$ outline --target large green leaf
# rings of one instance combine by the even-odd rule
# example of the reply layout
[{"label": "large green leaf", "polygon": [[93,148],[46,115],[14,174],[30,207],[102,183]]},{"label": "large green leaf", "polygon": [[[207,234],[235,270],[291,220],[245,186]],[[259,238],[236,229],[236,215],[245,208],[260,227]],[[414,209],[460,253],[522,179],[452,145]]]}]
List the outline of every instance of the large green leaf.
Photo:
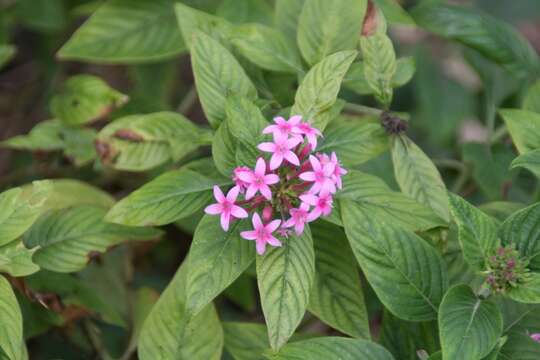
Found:
[{"label": "large green leaf", "polygon": [[51,183],[48,181],[35,181],[31,187],[21,188],[19,187],[8,190],[0,194],[0,246],[10,243],[21,235],[31,226],[41,213],[45,202],[51,191]]},{"label": "large green leaf", "polygon": [[512,169],[519,167],[522,167],[530,171],[535,175],[540,178],[540,148],[535,150],[529,151],[519,156],[512,161],[511,166]]},{"label": "large green leaf", "polygon": [[302,10],[305,0],[275,0],[275,24],[278,29],[288,36],[289,39],[296,41],[298,23],[300,14]]},{"label": "large green leaf", "polygon": [[185,308],[186,298],[186,286],[189,267],[185,262],[180,268],[153,308],[143,324],[138,345],[138,355],[141,360],[192,360],[196,359],[213,360],[221,359],[223,344],[223,330],[216,311],[214,305],[210,304],[196,316],[190,317]]},{"label": "large green leaf", "polygon": [[393,137],[392,148],[392,158],[394,166],[394,171],[396,179],[403,193],[407,194],[422,203],[428,206],[442,219],[448,222],[450,217],[449,212],[449,203],[446,188],[440,174],[435,166],[428,156],[413,142],[406,136]]},{"label": "large green leaf", "polygon": [[[364,61],[359,61],[352,64],[343,81],[343,85],[347,88],[352,90],[361,95],[366,95],[373,94],[374,90],[370,86],[365,76],[364,65]],[[414,75],[416,68],[414,57],[403,57],[396,60],[396,70],[391,80],[391,87],[394,88],[401,87],[410,81]]]},{"label": "large green leaf", "polygon": [[446,270],[445,266],[440,256],[434,248],[415,234],[407,230],[403,230],[384,219],[377,219],[371,216],[366,218],[357,204],[350,200],[341,200],[342,217],[346,233],[354,253],[367,279],[377,294],[382,303],[396,316],[409,321],[423,321],[436,319],[438,306],[448,285]]},{"label": "large green leaf", "polygon": [[299,18],[297,39],[299,47],[304,58],[310,65],[314,65],[330,55],[339,51],[355,49],[358,43],[358,35],[362,27],[362,24],[367,5],[367,1],[363,0],[336,0],[332,1],[320,0],[306,0]]},{"label": "large green leaf", "polygon": [[25,343],[23,337],[23,321],[21,312],[17,300],[9,282],[0,274],[0,355],[3,359],[16,360],[21,360],[28,359]]},{"label": "large green leaf", "polygon": [[360,42],[363,58],[363,64],[364,76],[375,97],[387,108],[390,106],[393,93],[392,82],[397,69],[395,52],[390,38],[384,33],[378,32],[369,36],[361,36]]},{"label": "large green leaf", "polygon": [[264,0],[222,0],[220,5],[217,10],[217,15],[224,18],[233,23],[237,24],[254,23],[258,23],[267,25],[271,25],[273,21],[273,15],[272,8],[268,1]]},{"label": "large green leaf", "polygon": [[101,130],[96,141],[96,148],[103,163],[119,170],[138,171],[144,171],[163,164],[168,161],[177,161],[207,142],[205,133],[189,120],[178,113],[168,112],[160,112],[151,114],[126,116],[111,123]]},{"label": "large green leaf", "polygon": [[357,55],[356,51],[351,50],[338,52],[328,56],[323,59],[312,68],[311,68],[302,81],[296,93],[294,106],[291,110],[291,115],[302,115],[305,120],[313,121],[314,125],[322,131],[327,124],[318,121],[317,116],[321,115],[324,111],[332,107],[336,100],[343,79],[349,67]]},{"label": "large green leaf", "polygon": [[116,204],[106,215],[106,220],[115,223],[134,226],[162,225],[171,223],[179,219],[184,218],[197,212],[212,199],[212,189],[214,185],[221,186],[229,184],[230,180],[222,178],[220,179],[210,178],[188,169],[183,168],[178,170],[173,170],[165,173],[141,187]]},{"label": "large green leaf", "polygon": [[[344,177],[344,186],[342,190],[335,195],[338,200],[340,204],[342,199],[353,201],[356,208],[361,216],[357,219],[368,218],[373,218],[383,221],[388,221],[412,231],[425,230],[439,226],[445,223],[435,215],[431,209],[417,202],[413,199],[401,193],[393,191],[380,179],[372,175],[353,170]],[[336,207],[333,212],[339,217],[340,207]]]},{"label": "large green leaf", "polygon": [[230,130],[227,121],[223,121],[215,133],[212,145],[212,156],[216,167],[223,176],[231,176],[233,170],[236,166],[236,157],[237,141],[233,136]]},{"label": "large green leaf", "polygon": [[227,97],[233,95],[240,95],[252,100],[257,99],[257,93],[256,89],[242,67],[230,52],[217,41],[204,33],[199,31],[194,34],[195,38],[191,52],[193,70],[195,78],[195,82],[201,103],[207,118],[211,125],[216,129],[225,118],[225,105]]},{"label": "large green leaf", "polygon": [[504,245],[514,245],[519,252],[521,256],[529,260],[529,267],[531,270],[540,271],[540,203],[536,203],[516,212],[504,221],[501,227],[499,235]]},{"label": "large green leaf", "polygon": [[[76,205],[90,205],[105,208],[110,208],[114,203],[114,198],[107,193],[91,185],[78,180],[70,179],[53,179],[48,181],[52,184],[52,188],[43,206],[43,210],[58,209],[69,207]],[[29,188],[32,185],[26,185],[23,189]]]},{"label": "large green leaf", "polygon": [[378,156],[389,148],[389,138],[380,124],[378,120],[366,118],[354,118],[349,118],[326,131],[316,150],[325,153],[336,152],[341,163],[346,167],[359,165]]},{"label": "large green leaf", "polygon": [[536,272],[528,274],[526,280],[520,283],[515,287],[510,289],[507,293],[508,297],[516,301],[524,303],[533,304],[540,304],[540,274]]},{"label": "large green leaf", "polygon": [[439,312],[439,324],[443,359],[480,359],[489,354],[496,344],[502,332],[503,325],[502,316],[497,306],[491,300],[480,300],[468,285],[457,285],[449,290],[442,301]]},{"label": "large green leaf", "polygon": [[200,222],[195,231],[189,254],[189,272],[186,287],[186,310],[195,315],[224,290],[250,266],[255,258],[255,249],[254,242],[245,240],[240,236],[240,232],[246,230],[250,227],[249,220],[242,220],[234,222],[226,233],[221,227],[219,217],[206,214]]},{"label": "large green leaf", "polygon": [[375,343],[366,340],[345,338],[341,337],[321,337],[287,344],[279,353],[267,356],[268,359],[277,360],[327,360],[331,359],[348,360],[394,360],[393,356],[383,347]]},{"label": "large green leaf", "polygon": [[523,77],[538,74],[538,57],[535,51],[522,35],[507,24],[469,7],[440,4],[426,4],[415,9],[412,13],[414,19],[418,25],[440,36],[457,41],[478,51],[483,55],[497,63],[502,65],[519,76]]},{"label": "large green leaf", "polygon": [[506,342],[501,350],[500,360],[535,360],[540,352],[540,344],[531,338],[530,334],[540,332],[540,305],[531,305],[519,303],[508,299],[501,299],[500,306],[504,319],[504,328],[503,332],[507,338]]},{"label": "large green leaf", "polygon": [[528,111],[532,111],[540,114],[540,80],[537,80],[528,90],[523,101],[523,109]]},{"label": "large green leaf", "polygon": [[450,209],[453,217],[458,227],[458,232],[459,242],[463,251],[463,256],[468,263],[477,269],[483,269],[485,265],[485,260],[494,253],[499,243],[497,231],[498,231],[498,226],[495,220],[470,204],[459,196],[449,193]]},{"label": "large green leaf", "polygon": [[540,148],[540,114],[530,111],[514,109],[504,109],[499,111],[507,126],[509,132],[516,147],[520,154]]},{"label": "large green leaf", "polygon": [[283,246],[269,249],[268,248],[264,256],[257,256],[256,263],[257,278],[262,307],[268,329],[269,341],[272,349],[277,350],[283,346],[291,336],[303,318],[309,299],[315,273],[314,255],[313,244],[310,230],[307,226],[301,236],[291,236],[282,240]]},{"label": "large green leaf", "polygon": [[34,261],[43,268],[58,272],[72,272],[80,270],[86,265],[90,253],[95,251],[104,252],[110,247],[128,239],[141,240],[148,240],[160,236],[161,232],[151,228],[134,228],[121,225],[106,223],[103,219],[106,213],[105,209],[92,206],[80,206],[58,210],[52,210],[40,217],[23,237],[25,245],[30,248],[39,247],[33,257]]},{"label": "large green leaf", "polygon": [[177,19],[186,45],[188,49],[191,49],[194,35],[198,30],[218,40],[223,41],[228,37],[229,33],[232,29],[232,25],[224,19],[193,8],[181,3],[176,3],[175,8]]},{"label": "large green leaf", "polygon": [[302,71],[302,63],[294,42],[286,37],[283,33],[270,27],[258,24],[245,24],[234,28],[230,40],[242,55],[261,68],[272,71],[290,73],[296,74],[297,72]]},{"label": "large green leaf", "polygon": [[369,339],[370,335],[368,321],[368,315],[364,301],[364,297],[355,259],[342,229],[332,224],[321,222],[317,222],[311,225],[315,251],[315,265],[316,273],[310,298],[308,309],[327,324],[350,336]]},{"label": "large green leaf", "polygon": [[99,78],[91,75],[77,75],[67,80],[64,84],[61,92],[53,97],[51,101],[51,111],[54,116],[69,125],[79,125],[88,123],[99,120],[109,114],[129,100],[127,96],[110,87],[106,82]]},{"label": "large green leaf", "polygon": [[382,11],[384,15],[385,19],[387,19],[390,24],[407,25],[414,26],[415,23],[411,16],[402,8],[397,0],[374,0],[374,2]]},{"label": "large green leaf", "polygon": [[267,330],[264,324],[236,322],[224,322],[223,325],[225,336],[225,349],[233,356],[234,360],[260,360],[264,359],[263,354],[270,346],[268,342]]},{"label": "large green leaf", "polygon": [[176,19],[173,6],[174,0],[110,0],[101,6],[74,34],[58,53],[59,58],[102,63],[130,63],[155,61],[172,57],[184,51],[185,47]]},{"label": "large green leaf", "polygon": [[15,277],[27,276],[36,272],[39,271],[39,266],[32,261],[32,256],[37,249],[30,250],[26,248],[20,239],[0,247],[0,272],[6,273]]}]

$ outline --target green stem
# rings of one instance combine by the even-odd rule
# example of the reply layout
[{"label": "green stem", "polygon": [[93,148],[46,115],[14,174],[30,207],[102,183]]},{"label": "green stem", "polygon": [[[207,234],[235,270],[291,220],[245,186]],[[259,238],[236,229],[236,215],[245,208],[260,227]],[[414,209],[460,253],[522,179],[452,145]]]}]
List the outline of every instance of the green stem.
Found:
[{"label": "green stem", "polygon": [[502,125],[496,129],[493,133],[489,139],[489,143],[492,144],[494,144],[501,140],[508,134],[508,130],[506,126],[507,125]]},{"label": "green stem", "polygon": [[433,163],[438,167],[443,168],[447,168],[455,170],[461,172],[465,171],[466,165],[463,163],[457,160],[451,159],[433,159]]},{"label": "green stem", "polygon": [[[382,114],[384,110],[363,105],[350,103],[346,103],[343,110],[350,112],[359,114],[363,114],[370,115],[378,117]],[[393,114],[397,115],[403,120],[409,121],[411,116],[407,113],[399,112],[393,112]]]},{"label": "green stem", "polygon": [[471,171],[469,167],[465,165],[462,170],[461,170],[459,175],[451,189],[453,193],[460,193],[463,188],[469,179],[470,175],[471,175]]},{"label": "green stem", "polygon": [[191,108],[194,104],[197,98],[197,94],[196,87],[192,86],[180,103],[177,108],[178,112],[185,115]]}]

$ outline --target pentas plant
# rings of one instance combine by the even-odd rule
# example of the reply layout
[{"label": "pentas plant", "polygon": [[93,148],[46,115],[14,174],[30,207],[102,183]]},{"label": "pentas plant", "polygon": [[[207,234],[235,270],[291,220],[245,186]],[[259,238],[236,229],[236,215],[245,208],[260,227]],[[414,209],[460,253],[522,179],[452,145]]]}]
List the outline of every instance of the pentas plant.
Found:
[{"label": "pentas plant", "polygon": [[268,160],[259,156],[253,169],[244,166],[235,168],[232,177],[235,185],[225,196],[219,186],[214,186],[214,196],[217,202],[204,208],[206,213],[212,215],[220,215],[222,229],[227,232],[231,221],[251,217],[253,230],[240,232],[242,238],[256,242],[256,252],[261,255],[265,253],[267,244],[276,247],[282,246],[281,242],[274,234],[287,238],[293,230],[297,236],[302,234],[306,224],[331,213],[333,204],[333,194],[342,187],[342,178],[347,172],[341,165],[335,152],[328,154],[316,152],[317,140],[323,134],[308,122],[302,120],[302,116],[296,115],[286,120],[282,117],[274,117],[274,124],[265,127],[261,133],[272,135],[272,142],[261,142],[257,147],[261,152],[271,154]]}]

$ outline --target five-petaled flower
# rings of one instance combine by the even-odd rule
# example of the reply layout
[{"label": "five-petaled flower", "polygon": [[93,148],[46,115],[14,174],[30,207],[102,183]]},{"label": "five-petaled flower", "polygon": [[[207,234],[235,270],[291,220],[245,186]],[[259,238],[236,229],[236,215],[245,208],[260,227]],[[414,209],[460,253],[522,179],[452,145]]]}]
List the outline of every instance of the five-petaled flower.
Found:
[{"label": "five-petaled flower", "polygon": [[[227,232],[232,218],[246,218],[249,212],[252,216],[253,230],[240,232],[240,236],[246,239],[255,241],[257,254],[264,254],[267,244],[276,247],[283,246],[279,238],[289,238],[292,228],[298,237],[305,231],[306,224],[331,213],[334,193],[343,186],[341,177],[348,172],[340,165],[337,154],[314,153],[317,145],[317,137],[322,136],[321,132],[310,124],[302,121],[301,117],[296,115],[287,120],[280,117],[274,119],[275,124],[269,125],[263,130],[263,134],[271,134],[274,142],[264,142],[258,145],[258,149],[271,154],[269,161],[262,157],[257,158],[254,169],[243,166],[234,169],[232,177],[235,185],[225,197],[217,187],[213,188],[218,203],[209,206],[204,210],[209,214],[221,214],[221,226]],[[244,199],[236,204],[236,199],[241,194]],[[295,237],[288,241],[299,241]]]}]

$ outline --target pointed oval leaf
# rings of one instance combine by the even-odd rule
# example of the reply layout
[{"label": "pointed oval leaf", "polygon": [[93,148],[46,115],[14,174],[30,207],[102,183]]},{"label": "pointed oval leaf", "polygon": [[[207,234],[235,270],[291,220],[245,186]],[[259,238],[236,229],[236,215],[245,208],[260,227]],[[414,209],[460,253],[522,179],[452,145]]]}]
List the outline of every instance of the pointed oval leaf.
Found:
[{"label": "pointed oval leaf", "polygon": [[536,149],[540,148],[540,114],[530,111],[514,109],[504,109],[499,111],[499,112],[506,124],[509,132],[516,147],[520,154],[523,154]]},{"label": "pointed oval leaf", "polygon": [[308,310],[332,327],[353,337],[369,339],[370,335],[368,320],[368,315],[364,301],[364,297],[355,259],[342,229],[332,224],[321,222],[317,222],[311,225],[315,252],[315,265],[316,273],[310,298]]},{"label": "pointed oval leaf", "polygon": [[191,360],[195,359],[216,360],[221,359],[223,344],[223,330],[214,305],[210,304],[197,315],[192,318],[185,309],[186,293],[185,288],[187,280],[188,266],[186,261],[180,268],[159,299],[144,322],[139,339],[138,354],[141,360]]},{"label": "pointed oval leaf", "polygon": [[14,360],[24,360],[28,359],[26,348],[23,336],[23,321],[20,308],[14,293],[9,282],[0,274],[0,356],[3,352],[7,359]]},{"label": "pointed oval leaf", "polygon": [[518,302],[530,304],[540,304],[540,274],[536,272],[529,273],[525,281],[519,284],[515,288],[511,288],[507,293],[508,297]]},{"label": "pointed oval leaf", "polygon": [[231,95],[240,95],[252,100],[257,99],[257,91],[253,84],[241,66],[231,53],[217,41],[213,39],[209,36],[199,31],[194,34],[195,38],[191,52],[192,64],[198,95],[207,118],[213,128],[217,128],[221,122],[225,119],[225,106],[226,98]]},{"label": "pointed oval leaf", "polygon": [[149,62],[172,57],[184,51],[185,48],[173,9],[174,0],[112,0],[103,4],[74,34],[58,53],[60,59],[79,60],[101,63],[130,63]]},{"label": "pointed oval leaf", "polygon": [[540,149],[535,150],[529,151],[519,156],[512,161],[511,166],[511,170],[518,167],[522,167],[530,171],[540,179]]},{"label": "pointed oval leaf", "polygon": [[385,348],[375,343],[366,340],[345,338],[341,337],[321,337],[287,344],[280,352],[274,355],[269,355],[268,358],[274,360],[298,360],[302,359],[319,360],[337,359],[344,360],[355,360],[359,359],[366,360],[393,360],[394,358]]},{"label": "pointed oval leaf", "polygon": [[392,159],[394,167],[394,173],[397,181],[403,193],[408,195],[431,208],[440,218],[448,222],[450,217],[449,212],[449,204],[446,187],[437,169],[429,157],[411,140],[407,136],[393,137],[392,148]]},{"label": "pointed oval leaf", "polygon": [[367,0],[336,0],[332,1],[320,0],[306,0],[299,18],[297,39],[298,45],[305,60],[312,66],[331,54],[345,50],[352,50],[356,48],[358,41],[358,35],[361,31],[367,4]]},{"label": "pointed oval leaf", "polygon": [[43,268],[53,271],[66,273],[81,270],[87,264],[89,254],[95,251],[104,252],[110,247],[128,239],[141,240],[147,240],[155,238],[161,235],[160,231],[150,228],[137,228],[107,223],[104,220],[106,209],[90,206],[80,206],[66,209],[52,210],[43,215],[24,235],[23,239],[26,246],[30,248],[39,247],[33,257],[34,262]]},{"label": "pointed oval leaf", "polygon": [[195,315],[223,291],[251,265],[255,258],[255,247],[253,242],[243,239],[240,235],[241,231],[249,230],[250,224],[249,219],[236,221],[230,225],[230,229],[226,232],[221,228],[219,216],[205,215],[200,222],[195,231],[189,254],[189,273],[187,278],[186,291],[187,302],[186,310]]},{"label": "pointed oval leaf", "polygon": [[358,262],[382,303],[396,316],[405,320],[414,321],[423,321],[436,319],[438,306],[448,285],[446,268],[440,256],[434,248],[412,232],[401,229],[382,220],[364,217],[354,202],[347,200],[340,200],[342,216],[346,234]]},{"label": "pointed oval leaf", "polygon": [[275,5],[275,24],[277,28],[285,34],[290,40],[296,41],[298,23],[300,14],[302,10],[305,0],[276,0]]},{"label": "pointed oval leaf", "polygon": [[15,277],[28,276],[40,270],[39,266],[32,261],[32,256],[37,249],[31,250],[26,248],[20,239],[0,247],[0,272],[6,273]]},{"label": "pointed oval leaf", "polygon": [[309,299],[315,272],[313,244],[310,229],[306,227],[302,236],[290,236],[286,239],[282,239],[282,247],[267,249],[265,256],[257,256],[256,262],[257,278],[262,307],[268,329],[269,342],[273,350],[277,350],[283,346],[292,335],[304,316]]},{"label": "pointed oval leaf", "polygon": [[523,101],[523,109],[528,111],[532,111],[540,114],[540,80],[538,80],[529,88],[527,92]]},{"label": "pointed oval leaf", "polygon": [[457,285],[450,289],[442,301],[439,312],[439,329],[441,340],[443,359],[480,359],[489,354],[496,344],[502,332],[503,323],[500,311],[496,305],[490,300],[480,300],[468,285]]},{"label": "pointed oval leaf", "polygon": [[499,242],[497,234],[498,228],[497,222],[492,218],[470,204],[459,196],[449,193],[450,208],[452,215],[458,226],[458,236],[465,260],[471,265],[477,269],[483,269],[485,265],[485,260],[494,253]]},{"label": "pointed oval leaf", "polygon": [[232,29],[232,25],[227,21],[221,17],[215,16],[193,8],[181,3],[177,3],[175,6],[176,15],[183,37],[185,43],[188,49],[191,49],[193,36],[197,31],[200,31],[219,41],[224,41]]},{"label": "pointed oval leaf", "polygon": [[106,215],[106,221],[131,226],[153,226],[169,224],[179,219],[187,217],[198,211],[212,199],[212,189],[214,185],[220,186],[230,184],[230,180],[224,178],[212,179],[189,169],[173,170],[165,173],[141,187],[117,203]]},{"label": "pointed oval leaf", "polygon": [[295,102],[291,110],[291,115],[302,115],[304,119],[312,121],[317,129],[324,130],[326,123],[319,122],[317,118],[335,103],[340,89],[341,83],[349,67],[357,55],[357,51],[351,50],[349,51],[343,51],[327,56],[314,66],[306,75],[302,81],[297,91],[295,98]]},{"label": "pointed oval leaf", "polygon": [[263,324],[242,322],[224,322],[223,325],[225,336],[225,349],[233,356],[234,360],[260,360],[264,359],[263,354],[270,346],[268,340],[267,329]]}]

